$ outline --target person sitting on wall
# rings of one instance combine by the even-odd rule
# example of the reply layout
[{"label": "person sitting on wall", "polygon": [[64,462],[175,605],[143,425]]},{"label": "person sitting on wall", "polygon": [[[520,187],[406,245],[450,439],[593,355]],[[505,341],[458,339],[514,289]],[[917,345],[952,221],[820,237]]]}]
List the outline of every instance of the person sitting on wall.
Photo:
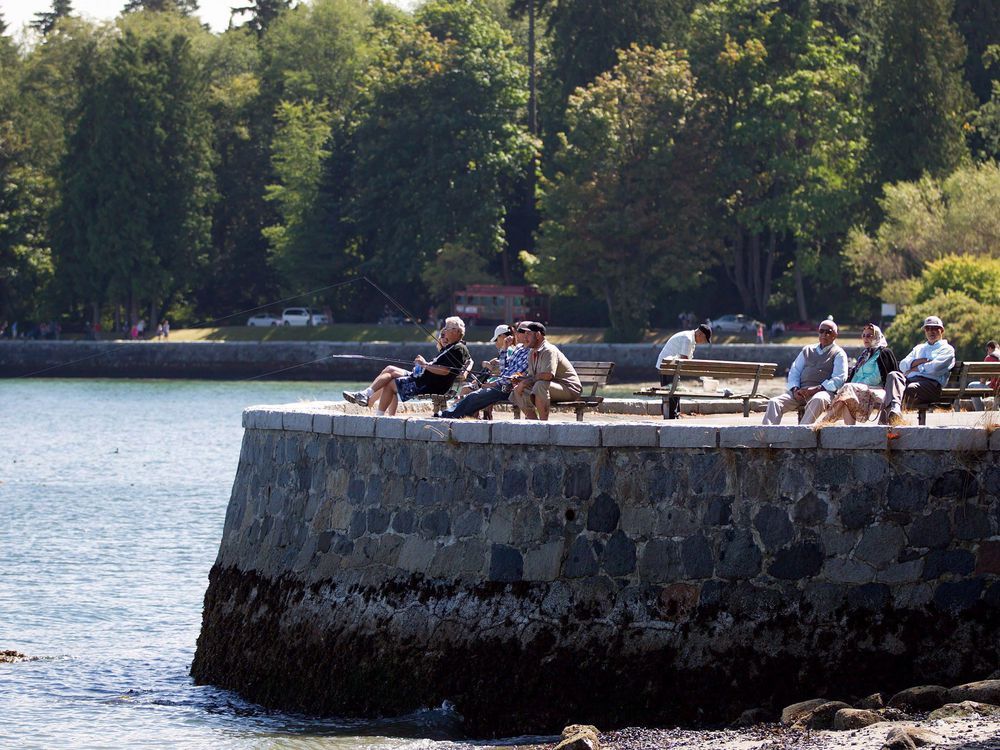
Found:
[{"label": "person sitting on wall", "polygon": [[883,333],[877,325],[869,322],[862,330],[862,341],[865,347],[854,367],[848,372],[848,381],[838,391],[826,413],[822,418],[824,422],[835,422],[842,419],[848,425],[867,422],[873,412],[880,411],[885,395],[885,383],[889,374],[898,369],[898,360],[888,345]]},{"label": "person sitting on wall", "polygon": [[902,423],[902,408],[910,409],[937,401],[956,361],[954,348],[943,338],[944,328],[942,320],[936,316],[930,316],[925,319],[922,327],[927,343],[918,344],[899,364],[899,370],[890,374],[886,381],[886,398],[880,416],[880,423],[893,425]]},{"label": "person sitting on wall", "polygon": [[515,330],[512,326],[505,324],[500,324],[495,327],[493,337],[490,341],[497,349],[497,356],[487,361],[482,361],[482,369],[477,372],[470,373],[469,379],[460,389],[457,398],[460,401],[472,392],[489,382],[497,379],[505,366],[508,355],[514,348]]},{"label": "person sitting on wall", "polygon": [[827,409],[834,395],[846,380],[848,365],[846,352],[834,342],[838,335],[838,326],[833,320],[824,320],[818,327],[818,344],[804,347],[794,361],[789,371],[786,392],[769,400],[763,422],[764,426],[780,424],[783,413],[805,407],[803,423],[811,424]]},{"label": "person sitting on wall", "polygon": [[527,338],[528,330],[523,323],[514,328],[517,346],[509,350],[505,359],[503,368],[498,377],[489,379],[481,388],[473,392],[440,414],[444,418],[460,418],[473,416],[478,412],[508,399],[513,388],[515,379],[523,376],[527,373],[530,350],[523,341]]},{"label": "person sitting on wall", "polygon": [[545,340],[546,327],[540,322],[527,322],[519,326],[526,329],[525,344],[530,350],[526,377],[515,384],[510,396],[511,401],[521,410],[526,419],[547,421],[552,402],[577,400],[582,392],[582,384],[573,366],[560,350]]},{"label": "person sitting on wall", "polygon": [[469,352],[463,341],[466,326],[460,317],[450,317],[445,320],[441,333],[441,342],[443,346],[435,357],[428,363],[421,354],[415,358],[413,372],[394,366],[388,366],[379,374],[368,388],[355,392],[343,391],[345,401],[363,406],[367,406],[374,401],[374,394],[379,393],[376,416],[394,416],[399,402],[406,401],[422,395],[443,394],[448,392],[459,373],[463,372],[471,359]]},{"label": "person sitting on wall", "polygon": [[[699,324],[696,329],[681,331],[670,337],[660,352],[655,365],[658,370],[663,359],[689,359],[693,358],[696,345],[710,343],[712,336],[712,328],[706,324]],[[668,402],[668,419],[677,419],[680,409],[680,397],[669,397]],[[661,374],[660,379],[661,386],[670,386],[670,381]]]}]

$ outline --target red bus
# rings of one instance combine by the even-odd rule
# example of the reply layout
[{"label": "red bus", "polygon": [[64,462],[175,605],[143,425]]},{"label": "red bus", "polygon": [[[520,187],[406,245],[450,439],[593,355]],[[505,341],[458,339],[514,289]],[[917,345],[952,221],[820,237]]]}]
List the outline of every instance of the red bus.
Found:
[{"label": "red bus", "polygon": [[549,297],[532,286],[510,286],[479,284],[454,292],[452,304],[452,313],[461,317],[469,325],[494,325],[498,323],[510,323],[525,320],[547,322],[549,314]]}]

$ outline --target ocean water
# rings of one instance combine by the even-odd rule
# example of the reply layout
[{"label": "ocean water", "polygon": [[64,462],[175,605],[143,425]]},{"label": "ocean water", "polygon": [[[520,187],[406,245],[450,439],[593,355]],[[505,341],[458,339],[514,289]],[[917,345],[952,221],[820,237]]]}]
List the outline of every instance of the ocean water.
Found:
[{"label": "ocean water", "polygon": [[242,438],[241,409],[252,404],[338,399],[345,383],[26,379],[0,381],[0,650],[14,649],[37,660],[0,665],[0,748],[428,748],[444,750],[457,738],[455,713],[447,707],[432,707],[412,715],[381,720],[319,719],[264,710],[227,691],[194,685],[188,673],[199,631],[208,573],[216,555]]}]

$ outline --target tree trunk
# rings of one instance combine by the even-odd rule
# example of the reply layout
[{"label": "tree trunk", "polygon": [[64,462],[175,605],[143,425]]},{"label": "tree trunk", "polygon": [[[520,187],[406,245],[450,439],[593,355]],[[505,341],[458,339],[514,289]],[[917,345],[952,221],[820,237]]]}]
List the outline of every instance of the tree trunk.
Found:
[{"label": "tree trunk", "polygon": [[801,270],[800,255],[797,245],[796,250],[796,259],[794,265],[794,280],[796,299],[798,311],[798,317],[800,321],[805,321],[809,320],[809,316],[805,296],[803,278]]},{"label": "tree trunk", "polygon": [[536,80],[536,50],[535,27],[535,0],[528,0],[528,47],[529,83],[528,122],[529,132],[533,135],[537,135],[537,103]]},{"label": "tree trunk", "polygon": [[97,327],[100,323],[100,304],[95,301],[91,303],[91,330],[92,338],[95,340],[99,339],[100,337]]}]

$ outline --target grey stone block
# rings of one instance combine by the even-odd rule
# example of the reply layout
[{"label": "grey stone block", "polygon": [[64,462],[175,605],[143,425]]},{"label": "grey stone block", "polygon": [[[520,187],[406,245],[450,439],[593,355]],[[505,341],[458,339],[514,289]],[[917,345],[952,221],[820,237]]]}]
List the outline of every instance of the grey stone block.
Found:
[{"label": "grey stone block", "polygon": [[923,559],[916,559],[905,562],[891,564],[885,570],[877,572],[876,579],[877,582],[893,585],[908,583],[914,583],[920,581],[922,577]]},{"label": "grey stone block", "polygon": [[899,527],[888,524],[877,524],[867,528],[864,532],[861,540],[854,552],[855,557],[876,567],[880,568],[895,560],[906,543],[905,535]]},{"label": "grey stone block", "polygon": [[776,553],[768,571],[772,577],[789,580],[795,580],[813,577],[820,572],[824,558],[824,552],[821,544],[816,542],[802,542],[780,550]]},{"label": "grey stone block", "polygon": [[725,448],[784,448],[789,449],[817,447],[817,432],[809,426],[757,425],[745,426],[723,427],[719,429],[719,446]]},{"label": "grey stone block", "polygon": [[602,445],[608,447],[624,447],[637,446],[650,447],[658,445],[658,428],[657,424],[639,423],[615,423],[601,425],[601,437]]},{"label": "grey stone block", "polygon": [[461,443],[490,443],[492,438],[491,436],[492,422],[485,420],[454,420],[450,422],[451,432],[451,438],[455,441]]},{"label": "grey stone block", "polygon": [[563,545],[562,541],[555,541],[544,544],[537,549],[527,550],[523,556],[523,579],[529,581],[553,581],[558,578],[561,564],[561,558]]},{"label": "grey stone block", "polygon": [[282,416],[282,429],[287,431],[312,432],[312,422],[313,416],[311,412],[291,411],[285,411]]},{"label": "grey stone block", "polygon": [[719,434],[719,428],[712,426],[671,424],[660,425],[659,432],[659,445],[663,448],[714,448],[718,446]]},{"label": "grey stone block", "polygon": [[[407,419],[399,417],[381,417],[374,419],[375,425],[374,437],[386,439],[404,439]],[[335,422],[343,418],[337,415]]]},{"label": "grey stone block", "polygon": [[256,416],[257,410],[250,408],[243,409],[241,416],[241,424],[244,429],[256,429]]},{"label": "grey stone block", "polygon": [[379,418],[365,415],[337,415],[334,420],[333,425],[333,434],[339,436],[362,437],[374,437],[375,425]]},{"label": "grey stone block", "polygon": [[510,421],[498,422],[493,425],[492,434],[493,442],[502,445],[546,445],[550,443],[550,423],[528,420],[514,420]]},{"label": "grey stone block", "polygon": [[768,551],[774,551],[791,541],[794,535],[794,528],[789,518],[787,510],[773,505],[763,505],[753,519],[754,526],[757,530],[761,540]]},{"label": "grey stone block", "polygon": [[449,421],[445,420],[429,418],[411,418],[406,421],[405,436],[407,440],[429,441],[434,442],[446,441],[449,436]]},{"label": "grey stone block", "polygon": [[601,425],[593,423],[570,423],[550,423],[550,443],[554,445],[573,447],[596,447],[601,445]]},{"label": "grey stone block", "polygon": [[762,561],[762,551],[756,546],[751,534],[745,530],[735,530],[726,534],[720,545],[716,574],[722,578],[751,578],[760,572]]},{"label": "grey stone block", "polygon": [[437,546],[434,541],[423,539],[419,537],[409,537],[403,543],[400,549],[398,561],[399,568],[411,572],[425,572],[433,559]]},{"label": "grey stone block", "polygon": [[887,444],[887,428],[879,426],[858,425],[842,426],[834,426],[824,427],[818,430],[819,446],[824,449],[845,450],[880,450],[885,448]]},{"label": "grey stone block", "polygon": [[994,430],[990,436],[989,441],[989,446],[991,450],[996,451],[1000,451],[1000,430]]},{"label": "grey stone block", "polygon": [[332,433],[333,414],[329,412],[323,412],[313,414],[313,421],[312,430],[314,433],[327,435]]},{"label": "grey stone block", "polygon": [[898,437],[890,442],[890,449],[895,450],[967,451],[985,451],[988,446],[988,437],[985,428],[969,427],[939,426],[941,427],[903,427],[895,431]]},{"label": "grey stone block", "polygon": [[658,583],[682,580],[684,575],[680,543],[674,540],[657,538],[650,541],[645,545],[641,553],[639,563],[639,572],[644,580]]},{"label": "grey stone block", "polygon": [[855,560],[840,558],[831,558],[824,563],[821,573],[821,578],[832,583],[859,584],[871,582],[875,579],[875,571],[872,566]]},{"label": "grey stone block", "polygon": [[283,429],[283,412],[272,409],[260,410],[256,412],[255,420],[258,429],[277,430]]},{"label": "grey stone block", "polygon": [[568,578],[581,578],[595,575],[598,570],[598,563],[591,542],[584,536],[578,536],[572,545],[563,567],[563,575]]},{"label": "grey stone block", "polygon": [[636,563],[636,544],[622,530],[618,530],[610,538],[604,550],[602,564],[605,572],[609,575],[615,577],[628,575],[634,572]]},{"label": "grey stone block", "polygon": [[620,508],[613,498],[605,493],[601,493],[594,501],[587,513],[587,530],[605,533],[612,533],[618,525],[621,515]]},{"label": "grey stone block", "polygon": [[524,575],[524,560],[518,550],[502,544],[494,544],[490,554],[490,580],[508,583],[521,580]]}]

